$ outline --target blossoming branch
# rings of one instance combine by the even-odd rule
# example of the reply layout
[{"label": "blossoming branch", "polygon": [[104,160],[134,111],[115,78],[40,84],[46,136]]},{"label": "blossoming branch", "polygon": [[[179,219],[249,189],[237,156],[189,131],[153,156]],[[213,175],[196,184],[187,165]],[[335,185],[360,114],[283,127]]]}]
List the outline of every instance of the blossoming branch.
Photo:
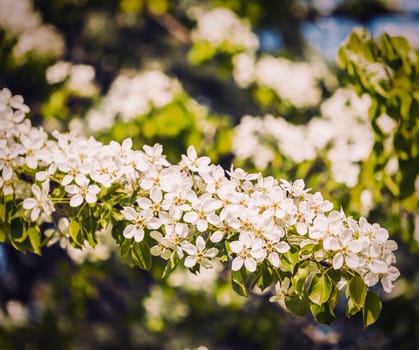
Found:
[{"label": "blossoming branch", "polygon": [[389,238],[387,230],[362,218],[356,220],[337,210],[319,192],[311,193],[301,179],[291,182],[248,173],[237,167],[226,171],[219,165],[211,164],[209,157],[199,157],[192,145],[177,164],[170,164],[166,159],[161,145],[144,146],[142,150],[133,150],[131,138],[120,144],[114,141],[106,145],[94,139],[56,132],[51,137],[41,128],[33,127],[25,116],[29,111],[21,96],[13,96],[7,88],[0,91],[0,240],[8,242],[19,250],[41,253],[41,249],[53,236],[44,234],[44,227],[54,227],[57,237],[62,235],[59,218],[68,218],[68,239],[74,247],[95,246],[97,239],[96,232],[112,226],[112,234],[121,249],[121,256],[129,263],[148,270],[156,259],[162,259],[166,264],[165,274],[170,273],[179,263],[196,272],[202,267],[209,268],[216,259],[230,268],[233,288],[246,296],[248,288],[275,289],[271,300],[278,301],[295,314],[302,315],[310,311],[318,322],[333,323],[339,291],[344,289],[347,300],[347,316],[363,311],[365,327],[376,321],[381,308],[379,296],[368,289],[380,282],[385,292],[390,292],[399,274],[394,253],[397,243]]}]

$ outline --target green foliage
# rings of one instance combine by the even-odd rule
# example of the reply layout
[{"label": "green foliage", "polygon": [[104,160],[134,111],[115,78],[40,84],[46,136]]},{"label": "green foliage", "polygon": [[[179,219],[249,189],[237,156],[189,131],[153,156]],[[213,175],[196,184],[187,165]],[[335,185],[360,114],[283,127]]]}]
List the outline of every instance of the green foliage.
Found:
[{"label": "green foliage", "polygon": [[[347,72],[347,79],[355,88],[359,94],[366,93],[372,98],[372,105],[369,111],[370,120],[375,133],[374,151],[367,162],[361,177],[364,183],[368,182],[376,202],[382,201],[383,189],[389,201],[397,200],[400,206],[399,211],[414,212],[418,204],[415,189],[415,182],[418,174],[419,152],[419,126],[417,119],[419,108],[419,100],[418,96],[419,86],[419,58],[418,51],[411,48],[407,40],[402,37],[394,37],[384,34],[377,39],[371,37],[367,30],[357,30],[352,32],[347,41],[339,50],[338,66]],[[381,122],[382,115],[388,116],[394,125],[393,129],[387,130]],[[389,173],[386,168],[391,160],[397,160],[398,168],[395,173]]]}]

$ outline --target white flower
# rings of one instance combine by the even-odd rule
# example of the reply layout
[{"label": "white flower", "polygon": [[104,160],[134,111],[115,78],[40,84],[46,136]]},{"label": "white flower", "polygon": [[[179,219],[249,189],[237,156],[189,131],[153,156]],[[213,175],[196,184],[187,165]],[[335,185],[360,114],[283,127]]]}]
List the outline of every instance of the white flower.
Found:
[{"label": "white flower", "polygon": [[84,200],[88,203],[95,203],[97,200],[97,195],[100,191],[100,189],[96,184],[90,185],[90,181],[85,175],[78,174],[75,178],[76,185],[69,185],[65,186],[65,190],[72,195],[70,202],[70,206],[74,207],[78,207],[82,204]]},{"label": "white flower", "polygon": [[212,197],[210,193],[206,193],[197,199],[192,205],[192,210],[184,214],[183,218],[185,222],[195,225],[199,232],[205,232],[208,228],[208,224],[216,225],[219,221],[219,217],[215,213],[216,210],[220,208],[222,204],[221,201],[217,200]]},{"label": "white flower", "polygon": [[31,220],[35,221],[39,218],[41,214],[45,216],[48,216],[55,210],[52,201],[48,198],[49,192],[49,181],[45,181],[42,185],[42,190],[38,185],[34,184],[32,186],[32,192],[35,196],[31,198],[26,198],[23,202],[23,208],[26,209],[31,210]]},{"label": "white flower", "polygon": [[338,252],[334,255],[332,263],[333,267],[337,270],[341,268],[345,264],[352,269],[356,269],[361,265],[361,261],[357,255],[362,249],[362,243],[358,240],[354,239],[353,235],[351,230],[345,229],[337,235],[333,237],[329,237],[324,240],[323,245],[326,250]]},{"label": "white flower", "polygon": [[69,241],[69,227],[70,223],[69,219],[65,217],[61,217],[58,221],[58,224],[56,228],[48,229],[47,228],[44,232],[48,240],[47,247],[51,246],[57,243],[58,241],[60,248],[64,249],[70,244]]},{"label": "white flower", "polygon": [[206,156],[202,157],[198,157],[195,149],[194,146],[189,146],[187,150],[187,155],[182,155],[181,157],[182,159],[179,165],[188,169],[193,172],[205,173],[209,171],[210,158]]},{"label": "white flower", "polygon": [[257,238],[250,234],[246,233],[241,233],[238,241],[234,241],[230,243],[230,247],[233,253],[237,254],[236,255],[232,262],[232,270],[237,271],[241,269],[243,265],[250,272],[255,272],[258,262],[263,260],[266,254],[263,248],[263,242],[261,239]]},{"label": "white flower", "polygon": [[312,208],[309,202],[305,201],[301,201],[298,206],[298,210],[296,214],[295,213],[296,223],[297,223],[296,227],[298,234],[303,235],[307,233],[309,228],[312,223],[315,216],[314,210]]},{"label": "white flower", "polygon": [[47,68],[46,73],[46,78],[49,84],[56,84],[61,82],[65,80],[68,76],[70,72],[71,68],[71,64],[70,62],[58,61],[53,65]]},{"label": "white flower", "polygon": [[184,251],[185,243],[190,235],[190,231],[188,225],[181,223],[177,222],[172,225],[164,225],[167,233],[164,238],[167,245],[173,248],[176,252],[179,258],[182,259],[184,255]]},{"label": "white flower", "polygon": [[213,165],[208,169],[210,169],[208,173],[201,173],[202,178],[206,184],[205,190],[210,193],[216,193],[220,190],[225,186],[231,187],[234,185],[230,182],[229,182],[225,175],[225,172],[223,168],[219,165]]},{"label": "white flower", "polygon": [[381,283],[385,292],[390,294],[393,288],[393,282],[400,276],[400,272],[399,271],[396,267],[392,266],[390,266],[388,272],[386,273],[381,275]]},{"label": "white flower", "polygon": [[146,173],[145,172],[145,177],[141,180],[140,185],[144,190],[150,190],[154,187],[157,188],[161,188],[161,179],[160,174],[161,170],[160,170],[155,166],[150,166],[150,167]]},{"label": "white flower", "polygon": [[281,240],[285,235],[283,227],[278,230],[273,229],[269,231],[264,233],[265,242],[264,243],[264,248],[266,252],[269,262],[275,267],[280,267],[280,254],[286,253],[290,250],[290,246],[285,240]]},{"label": "white flower", "polygon": [[17,144],[13,144],[8,148],[5,143],[3,146],[0,142],[1,149],[0,147],[0,169],[2,172],[2,176],[5,181],[10,180],[12,177],[13,172],[13,168],[20,165],[20,160],[18,156],[23,153],[23,149],[21,145]]},{"label": "white flower", "polygon": [[310,64],[306,62],[293,62],[284,58],[277,58],[269,55],[265,55],[257,61],[255,71],[256,80],[259,85],[272,89],[280,98],[288,100],[297,107],[307,107],[316,105],[320,102],[321,96],[321,91],[317,81],[317,77]]},{"label": "white flower", "polygon": [[195,42],[206,41],[216,48],[221,48],[226,45],[237,50],[256,51],[259,45],[257,37],[251,30],[248,23],[238,18],[231,10],[224,8],[217,8],[210,11],[206,12],[199,16],[196,29],[193,30],[192,37]]},{"label": "white flower", "polygon": [[190,188],[189,183],[184,186],[179,186],[174,190],[170,192],[165,194],[162,206],[173,218],[179,219],[182,217],[183,213],[191,210],[191,203],[197,200],[197,196],[195,192]]},{"label": "white flower", "polygon": [[32,169],[36,169],[38,164],[38,160],[40,157],[40,152],[42,152],[42,149],[46,143],[47,137],[46,133],[41,129],[32,128],[29,133],[20,137],[20,140],[24,148],[25,156],[25,162],[28,167]]},{"label": "white flower", "polygon": [[255,57],[252,53],[243,52],[245,53],[238,54],[233,57],[233,76],[237,84],[242,88],[246,88],[250,85],[255,81]]},{"label": "white flower", "polygon": [[163,196],[161,191],[158,187],[154,187],[150,190],[149,194],[149,198],[143,197],[137,199],[137,202],[140,208],[144,209],[148,209],[152,211],[154,216],[158,216],[163,210],[162,203]]},{"label": "white flower", "polygon": [[304,180],[300,179],[293,181],[295,182],[290,182],[283,179],[280,180],[281,184],[281,187],[285,190],[291,195],[295,197],[305,197],[310,189],[306,189],[305,186]]},{"label": "white flower", "polygon": [[168,260],[170,257],[172,253],[172,251],[175,247],[173,243],[170,239],[166,239],[162,234],[161,232],[157,231],[150,231],[150,236],[158,243],[150,248],[150,253],[154,256],[159,256],[163,258],[164,260]]},{"label": "white flower", "polygon": [[93,159],[92,169],[89,175],[95,181],[105,187],[110,187],[114,180],[119,177],[118,174],[120,169],[117,166],[116,162],[111,159],[113,158],[109,155],[104,155]]},{"label": "white flower", "polygon": [[363,216],[359,220],[359,225],[354,219],[349,219],[348,222],[353,231],[359,233],[359,239],[365,242],[365,246],[373,244],[377,244],[380,245],[384,243],[388,240],[389,236],[388,231],[377,224],[371,225]]},{"label": "white flower", "polygon": [[142,210],[138,212],[132,207],[125,207],[121,212],[124,218],[132,222],[133,223],[124,228],[123,235],[124,237],[129,239],[133,238],[137,242],[141,242],[144,238],[145,231],[143,230],[148,227],[148,222],[153,218],[153,214],[151,210]]},{"label": "white flower", "polygon": [[63,178],[61,182],[63,186],[69,185],[72,181],[76,179],[77,176],[87,174],[89,169],[87,168],[86,164],[83,164],[79,159],[72,157],[71,158],[64,160],[59,161],[58,164],[58,169],[66,174]]},{"label": "white flower", "polygon": [[272,218],[275,220],[289,220],[296,211],[296,208],[294,202],[291,198],[287,198],[286,193],[283,189],[278,186],[274,186],[269,193],[265,194],[254,194],[253,201],[254,205],[258,207],[259,211],[259,215],[264,215],[265,217]]},{"label": "white flower", "polygon": [[144,145],[143,148],[145,154],[149,161],[153,164],[159,166],[169,166],[170,164],[162,153],[163,152],[163,148],[161,144],[155,144],[152,146]]},{"label": "white flower", "polygon": [[316,217],[313,222],[309,229],[309,237],[316,242],[321,242],[326,241],[326,245],[325,250],[328,246],[328,239],[336,239],[341,233],[344,229],[343,221],[345,218],[342,212],[334,211],[327,216],[321,215]]},{"label": "white flower", "polygon": [[206,249],[206,245],[205,241],[202,236],[198,236],[196,240],[195,245],[191,244],[187,245],[184,249],[188,255],[185,259],[184,263],[185,267],[191,268],[197,264],[201,265],[205,268],[211,268],[212,266],[211,259],[215,258],[218,253],[218,249],[213,247],[213,248]]},{"label": "white flower", "polygon": [[277,302],[279,303],[286,308],[284,301],[286,297],[290,294],[289,290],[291,286],[291,282],[289,278],[287,276],[284,280],[275,284],[275,294],[268,300],[271,302]]}]

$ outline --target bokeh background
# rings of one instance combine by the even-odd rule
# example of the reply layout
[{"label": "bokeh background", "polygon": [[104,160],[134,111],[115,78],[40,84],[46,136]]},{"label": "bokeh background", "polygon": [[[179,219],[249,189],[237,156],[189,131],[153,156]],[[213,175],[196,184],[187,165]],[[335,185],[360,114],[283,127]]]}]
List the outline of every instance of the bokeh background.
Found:
[{"label": "bokeh background", "polygon": [[[408,349],[418,349],[419,320],[419,218],[418,205],[419,187],[417,158],[400,161],[400,154],[390,146],[398,126],[393,117],[383,113],[373,126],[368,113],[375,97],[359,93],[349,84],[348,73],[336,65],[337,50],[355,27],[367,28],[374,37],[387,33],[406,37],[415,51],[419,48],[419,2],[415,0],[261,0],[176,0],[0,0],[0,85],[24,96],[34,125],[42,125],[47,131],[70,130],[107,142],[131,137],[137,149],[145,144],[162,143],[169,160],[176,162],[190,144],[227,169],[232,165],[290,180],[303,177],[308,185],[354,216],[363,215],[387,228],[399,245],[397,256],[402,276],[391,295],[380,294],[384,300],[382,315],[377,323],[365,330],[359,317],[345,318],[345,305],[338,306],[336,322],[330,326],[319,325],[309,317],[293,317],[278,305],[268,302],[269,294],[256,291],[248,298],[238,296],[231,288],[227,274],[221,266],[196,276],[179,268],[167,280],[159,280],[159,268],[146,272],[123,265],[109,231],[100,233],[100,243],[96,249],[74,249],[63,240],[50,242],[41,256],[20,253],[4,243],[0,247],[0,349]],[[380,159],[377,155],[379,143],[387,150]]]}]

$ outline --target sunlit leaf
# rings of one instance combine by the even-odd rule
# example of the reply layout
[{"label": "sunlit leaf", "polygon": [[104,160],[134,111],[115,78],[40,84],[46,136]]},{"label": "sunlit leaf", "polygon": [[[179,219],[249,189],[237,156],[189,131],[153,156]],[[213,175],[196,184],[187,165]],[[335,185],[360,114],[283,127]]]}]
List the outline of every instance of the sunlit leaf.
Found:
[{"label": "sunlit leaf", "polygon": [[335,316],[333,310],[331,310],[329,304],[325,303],[321,305],[313,304],[310,305],[310,310],[315,320],[320,323],[329,325],[333,323],[335,320]]},{"label": "sunlit leaf", "polygon": [[367,327],[372,324],[376,322],[381,312],[382,307],[382,303],[378,295],[371,291],[369,291],[368,290],[363,309],[363,321],[364,327]]},{"label": "sunlit leaf", "polygon": [[313,276],[313,277],[307,292],[309,298],[314,304],[321,305],[328,301],[332,290],[332,284],[329,278],[326,274],[318,274]]},{"label": "sunlit leaf", "polygon": [[248,296],[248,294],[246,288],[246,283],[247,279],[246,274],[243,270],[244,269],[241,269],[237,271],[232,271],[231,276],[232,286],[235,292],[242,296]]},{"label": "sunlit leaf", "polygon": [[288,310],[294,314],[299,316],[303,316],[307,314],[310,309],[310,300],[305,295],[301,296],[295,295],[297,294],[293,294],[290,296],[286,296],[285,299],[285,304]]},{"label": "sunlit leaf", "polygon": [[356,275],[349,281],[348,286],[348,292],[351,299],[356,306],[361,307],[364,305],[365,300],[367,293],[367,288],[363,280],[360,276]]}]

